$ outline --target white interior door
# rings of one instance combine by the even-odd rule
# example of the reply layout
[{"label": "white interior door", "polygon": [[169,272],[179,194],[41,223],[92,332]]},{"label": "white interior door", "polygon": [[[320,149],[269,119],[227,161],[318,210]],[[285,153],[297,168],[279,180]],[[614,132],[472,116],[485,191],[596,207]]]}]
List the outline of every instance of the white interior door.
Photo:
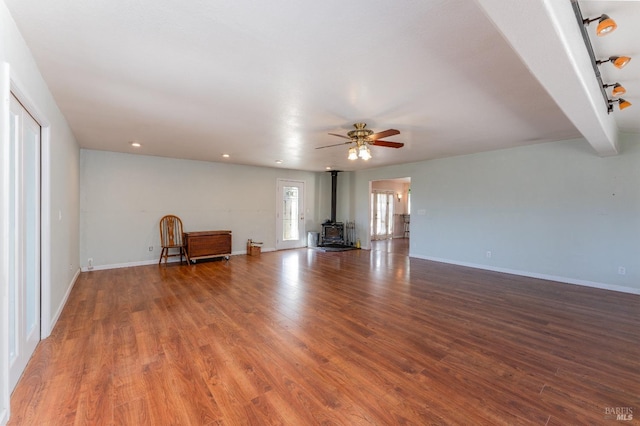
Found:
[{"label": "white interior door", "polygon": [[9,265],[9,384],[12,391],[17,383],[40,339],[40,157],[40,126],[23,107],[16,98],[12,96],[10,105],[9,180]]},{"label": "white interior door", "polygon": [[276,250],[303,247],[306,245],[306,237],[304,217],[304,182],[278,179],[277,188],[276,237]]},{"label": "white interior door", "polygon": [[371,196],[371,222],[370,226],[371,230],[371,239],[376,240],[392,238],[393,234],[394,192],[385,191],[372,191]]}]

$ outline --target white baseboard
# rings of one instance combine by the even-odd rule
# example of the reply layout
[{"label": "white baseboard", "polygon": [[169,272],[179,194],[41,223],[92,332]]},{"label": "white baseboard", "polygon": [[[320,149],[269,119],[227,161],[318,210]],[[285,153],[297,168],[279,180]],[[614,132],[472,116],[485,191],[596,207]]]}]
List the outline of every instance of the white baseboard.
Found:
[{"label": "white baseboard", "polygon": [[568,284],[577,285],[614,291],[632,294],[640,295],[640,289],[603,283],[595,282],[564,277],[517,270],[489,266],[485,265],[462,262],[447,259],[416,255],[410,253],[409,256],[416,258],[443,263],[502,273],[540,279]]},{"label": "white baseboard", "polygon": [[55,313],[51,319],[50,318],[48,329],[41,329],[41,339],[47,338],[53,330],[66,304],[72,290],[76,283],[78,278],[81,271],[79,268],[74,275],[62,300],[57,308]]},{"label": "white baseboard", "polygon": [[[410,257],[467,267],[527,277],[559,282],[567,284],[578,285],[620,292],[640,295],[640,289],[590,281],[537,273],[490,266],[456,261],[447,259],[416,255],[409,253]],[[92,270],[83,266],[82,272],[87,272],[99,270],[104,270],[157,264],[157,259],[124,263],[94,266]],[[62,303],[52,321],[51,330],[59,316],[73,286],[80,272],[79,270],[74,277],[72,284],[69,288]],[[245,251],[231,252],[231,256],[242,255],[246,255]],[[271,252],[276,251],[275,248],[263,248],[261,252]],[[172,259],[168,262],[179,262],[179,259]]]},{"label": "white baseboard", "polygon": [[[147,260],[131,262],[112,264],[102,265],[98,265],[91,267],[85,266],[81,268],[82,272],[88,272],[102,270],[116,269],[123,268],[139,266],[143,266],[155,264],[159,264],[157,259],[150,259],[152,260]],[[169,263],[179,262],[179,259],[169,259],[168,262]]]},{"label": "white baseboard", "polygon": [[[410,257],[443,263],[509,274],[558,282],[562,283],[602,289],[632,294],[640,295],[640,289],[590,281],[537,273],[490,266],[457,261],[448,259],[417,255],[409,253]],[[94,266],[91,270],[84,266],[81,272],[87,272],[99,270],[104,270],[157,264],[157,259],[124,263]],[[245,251],[231,252],[231,256],[242,255],[246,255]],[[261,252],[271,252],[276,251],[276,248],[263,248]],[[172,259],[168,262],[179,262],[179,259]],[[65,298],[65,302],[71,289],[71,287]],[[370,249],[367,246],[362,249]],[[74,282],[78,275],[74,276]],[[57,312],[56,321],[59,315]]]},{"label": "white baseboard", "polygon": [[[150,259],[152,260],[147,260],[115,264],[99,265],[94,266],[91,268],[85,266],[81,268],[81,272],[88,272],[100,270],[105,270],[122,268],[151,265],[158,263],[158,259]],[[231,253],[231,256],[246,255],[246,251],[237,251]],[[265,252],[275,251],[275,248],[264,248],[260,251]],[[170,263],[180,262],[180,260],[176,258],[170,259],[167,261]]]}]

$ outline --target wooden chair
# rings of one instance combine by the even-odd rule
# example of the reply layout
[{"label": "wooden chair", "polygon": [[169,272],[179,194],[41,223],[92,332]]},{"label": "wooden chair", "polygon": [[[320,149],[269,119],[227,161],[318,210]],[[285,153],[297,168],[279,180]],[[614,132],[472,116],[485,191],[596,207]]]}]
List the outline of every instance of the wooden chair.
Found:
[{"label": "wooden chair", "polygon": [[[185,256],[187,263],[190,263],[183,239],[183,228],[181,219],[174,215],[166,215],[161,219],[159,224],[162,249],[159,264],[161,264],[163,257],[166,265],[168,257],[180,256],[180,262],[182,262],[182,256]],[[179,252],[171,254],[169,249],[179,249]]]}]

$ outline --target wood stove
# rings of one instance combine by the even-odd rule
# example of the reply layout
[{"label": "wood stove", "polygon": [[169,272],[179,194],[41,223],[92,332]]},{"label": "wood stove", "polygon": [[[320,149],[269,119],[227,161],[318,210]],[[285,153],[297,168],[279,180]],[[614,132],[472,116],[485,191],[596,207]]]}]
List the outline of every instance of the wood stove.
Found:
[{"label": "wood stove", "polygon": [[345,245],[344,230],[344,224],[335,222],[334,223],[328,222],[323,224],[322,225],[322,230],[321,241],[323,246],[332,245]]},{"label": "wood stove", "polygon": [[320,246],[328,246],[337,245],[341,246],[345,245],[345,228],[343,223],[336,221],[337,184],[337,175],[340,171],[331,171],[332,180],[331,203],[331,220],[322,224],[322,232],[320,236]]}]

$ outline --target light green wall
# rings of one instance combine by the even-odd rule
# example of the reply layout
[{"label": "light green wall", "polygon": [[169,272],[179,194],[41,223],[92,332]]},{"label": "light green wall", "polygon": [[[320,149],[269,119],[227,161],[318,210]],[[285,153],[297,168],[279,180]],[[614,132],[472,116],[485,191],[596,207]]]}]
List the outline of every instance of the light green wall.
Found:
[{"label": "light green wall", "polygon": [[[411,256],[528,275],[552,278],[568,282],[640,293],[640,136],[621,135],[622,154],[614,157],[598,158],[585,140],[557,142],[356,172],[353,181],[357,204],[353,213],[359,226],[360,237],[368,231],[361,226],[368,220],[367,195],[369,181],[407,176],[411,177],[412,210],[411,215]],[[622,265],[627,273],[621,276],[618,272]],[[486,257],[487,250],[492,252],[491,258]]]},{"label": "light green wall", "polygon": [[[247,239],[262,241],[264,250],[275,249],[275,235],[276,183],[278,178],[305,181],[305,225],[308,232],[317,230],[321,221],[317,202],[324,202],[324,189],[330,183],[323,174],[282,169],[246,166],[89,150],[82,149],[81,154],[81,262],[83,267],[87,266],[88,258],[92,258],[94,267],[120,266],[155,261],[160,257],[158,221],[165,214],[175,214],[182,218],[185,231],[195,231],[228,229],[233,232],[233,253],[245,253]],[[154,250],[149,253],[148,246],[153,246]]]}]

